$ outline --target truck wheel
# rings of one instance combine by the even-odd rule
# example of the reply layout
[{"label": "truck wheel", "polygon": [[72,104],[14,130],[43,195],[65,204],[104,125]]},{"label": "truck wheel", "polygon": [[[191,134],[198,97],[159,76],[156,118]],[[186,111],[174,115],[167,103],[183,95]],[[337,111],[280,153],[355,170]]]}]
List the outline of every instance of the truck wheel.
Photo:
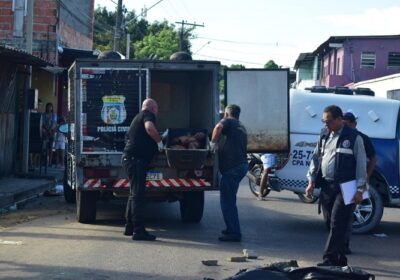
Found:
[{"label": "truck wheel", "polygon": [[[247,176],[249,180],[249,186],[252,193],[257,197],[259,196],[260,190],[260,183],[263,170],[262,166],[256,164],[250,171],[247,171],[252,175],[248,176]],[[262,197],[266,197],[270,192],[271,190],[269,186],[267,184],[267,187],[262,195]]]},{"label": "truck wheel", "polygon": [[370,186],[369,191],[370,198],[366,199],[360,204],[356,208],[354,212],[353,233],[365,233],[373,229],[380,223],[383,213],[383,209],[384,209],[382,197],[379,193],[374,187]]},{"label": "truck wheel", "polygon": [[310,198],[305,195],[306,194],[300,193],[296,193],[301,201],[305,203],[311,203],[311,204],[316,202],[318,199],[318,197],[314,196],[313,196]]},{"label": "truck wheel", "polygon": [[204,206],[204,191],[196,191],[192,192],[184,192],[183,194],[183,198],[180,202],[180,208],[181,218],[183,222],[188,223],[199,223],[202,218],[203,214]]},{"label": "truck wheel", "polygon": [[83,223],[87,223],[94,222],[96,219],[96,204],[98,195],[96,191],[88,191],[76,190],[76,199],[77,207],[76,205],[77,213],[77,218],[78,222]]},{"label": "truck wheel", "polygon": [[68,183],[67,176],[67,168],[65,165],[63,180],[63,192],[65,200],[67,203],[71,203],[72,204],[76,202],[76,196],[75,192],[72,188]]}]

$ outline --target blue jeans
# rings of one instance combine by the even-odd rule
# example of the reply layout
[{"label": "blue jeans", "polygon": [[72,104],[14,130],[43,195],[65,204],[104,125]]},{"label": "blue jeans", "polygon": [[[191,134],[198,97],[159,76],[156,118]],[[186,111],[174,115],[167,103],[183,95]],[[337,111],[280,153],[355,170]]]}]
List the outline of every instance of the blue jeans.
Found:
[{"label": "blue jeans", "polygon": [[226,227],[227,232],[231,235],[237,237],[241,237],[241,233],[239,221],[238,212],[236,204],[236,197],[240,182],[246,174],[248,170],[248,166],[247,162],[241,164],[222,173],[222,177],[220,183],[220,203],[223,216]]}]

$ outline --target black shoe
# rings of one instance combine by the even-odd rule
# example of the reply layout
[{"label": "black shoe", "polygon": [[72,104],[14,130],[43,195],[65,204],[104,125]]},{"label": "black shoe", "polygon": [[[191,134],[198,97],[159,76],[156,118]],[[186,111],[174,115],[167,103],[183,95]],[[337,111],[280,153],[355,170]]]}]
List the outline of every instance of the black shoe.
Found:
[{"label": "black shoe", "polygon": [[241,237],[239,236],[231,235],[227,234],[229,235],[223,235],[218,238],[220,240],[218,241],[227,242],[239,242],[241,241]]},{"label": "black shoe", "polygon": [[229,231],[226,229],[225,229],[221,231],[221,234],[225,235],[229,235]]},{"label": "black shoe", "polygon": [[325,260],[322,262],[317,264],[317,266],[338,266],[338,264],[330,260]]},{"label": "black shoe", "polygon": [[133,225],[131,224],[126,224],[125,226],[124,235],[127,236],[132,236],[133,234]]},{"label": "black shoe", "polygon": [[141,231],[139,232],[135,232],[132,237],[133,240],[139,240],[148,241],[152,241],[156,240],[156,236],[148,233],[147,231]]},{"label": "black shoe", "polygon": [[343,267],[348,265],[347,262],[347,258],[344,256],[340,256],[337,263],[338,266]]},{"label": "black shoe", "polygon": [[346,255],[348,255],[352,254],[352,252],[350,248],[348,247],[346,247],[344,251],[345,256]]}]

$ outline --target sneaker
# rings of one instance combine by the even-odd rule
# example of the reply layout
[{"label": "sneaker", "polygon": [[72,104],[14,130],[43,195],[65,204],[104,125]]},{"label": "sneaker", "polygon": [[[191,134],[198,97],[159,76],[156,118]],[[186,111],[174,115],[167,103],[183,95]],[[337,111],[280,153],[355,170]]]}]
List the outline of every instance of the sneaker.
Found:
[{"label": "sneaker", "polygon": [[260,196],[258,196],[257,199],[259,201],[263,201],[266,199],[264,197]]},{"label": "sneaker", "polygon": [[149,232],[145,231],[146,230],[140,232],[136,232],[132,235],[132,239],[135,240],[152,241],[156,240],[156,236],[148,233]]},{"label": "sneaker", "polygon": [[223,235],[219,237],[218,240],[224,242],[239,242],[241,241],[241,237],[240,236],[232,235]]},{"label": "sneaker", "polygon": [[133,234],[133,225],[131,224],[126,224],[125,226],[124,235],[127,236],[132,236]]}]

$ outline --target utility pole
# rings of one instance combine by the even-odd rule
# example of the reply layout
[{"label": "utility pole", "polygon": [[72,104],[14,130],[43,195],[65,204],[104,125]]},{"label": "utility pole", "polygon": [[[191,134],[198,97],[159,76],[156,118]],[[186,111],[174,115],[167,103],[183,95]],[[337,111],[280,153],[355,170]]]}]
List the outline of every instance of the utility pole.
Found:
[{"label": "utility pole", "polygon": [[184,31],[184,25],[187,25],[192,27],[192,29],[196,28],[197,27],[204,27],[204,24],[189,23],[183,20],[180,22],[176,22],[174,23],[181,24],[180,41],[179,46],[180,44],[180,51],[183,51],[183,47]]},{"label": "utility pole", "polygon": [[114,37],[114,51],[119,51],[120,49],[121,28],[122,18],[122,0],[118,0],[117,14],[116,17],[116,23]]},{"label": "utility pole", "polygon": [[[21,169],[22,173],[28,173],[29,148],[29,143],[30,121],[30,110],[28,107],[28,93],[27,89],[32,87],[32,66],[28,66],[28,74],[25,81],[24,101],[23,114],[23,120],[24,125],[23,130],[23,136],[22,159],[22,164]],[[29,0],[27,2],[26,30],[26,51],[32,55],[33,33],[33,16],[34,0]]]},{"label": "utility pole", "polygon": [[130,34],[127,34],[126,45],[126,59],[129,59],[130,55],[130,42],[131,44]]}]

